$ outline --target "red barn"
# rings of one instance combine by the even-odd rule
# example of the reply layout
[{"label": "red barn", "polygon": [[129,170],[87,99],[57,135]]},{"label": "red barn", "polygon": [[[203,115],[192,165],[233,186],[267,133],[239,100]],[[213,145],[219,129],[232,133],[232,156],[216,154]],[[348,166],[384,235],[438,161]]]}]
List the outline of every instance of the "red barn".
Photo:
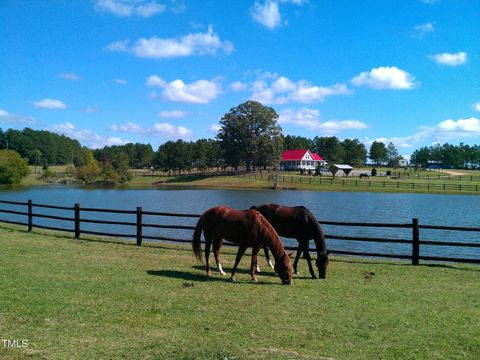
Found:
[{"label": "red barn", "polygon": [[326,164],[326,161],[316,153],[312,153],[307,149],[303,149],[301,150],[287,150],[283,153],[280,165],[282,170],[298,170],[302,169],[307,170],[315,170],[319,166]]}]

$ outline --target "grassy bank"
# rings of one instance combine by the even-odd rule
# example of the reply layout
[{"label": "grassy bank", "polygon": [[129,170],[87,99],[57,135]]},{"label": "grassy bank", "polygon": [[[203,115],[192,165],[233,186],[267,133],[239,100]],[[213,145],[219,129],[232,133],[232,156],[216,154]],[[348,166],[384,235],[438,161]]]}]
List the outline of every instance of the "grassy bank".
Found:
[{"label": "grassy bank", "polygon": [[[404,263],[342,258],[334,258],[330,265],[328,277],[325,281],[296,278],[292,286],[281,286],[278,278],[270,271],[260,274],[258,283],[251,283],[246,270],[238,276],[239,283],[229,284],[217,272],[211,280],[205,279],[203,267],[195,263],[189,247],[160,244],[139,247],[105,241],[77,240],[50,233],[13,231],[7,227],[0,227],[0,273],[0,339],[27,339],[28,348],[7,348],[0,346],[0,358],[5,359],[244,359],[480,359],[480,329],[477,322],[480,317],[480,268],[466,265],[422,266],[413,267]],[[227,270],[232,266],[233,252],[226,250],[222,252]],[[240,266],[243,271],[248,268],[249,258],[245,257]],[[302,261],[301,273],[308,273]]]},{"label": "grassy bank", "polygon": [[[285,176],[285,180],[279,181],[277,189],[282,190],[302,190],[325,191],[366,192],[401,193],[424,193],[447,194],[475,194],[480,195],[480,182],[436,180],[411,179],[405,180],[390,179],[385,177],[379,177],[368,180],[358,180],[358,178],[347,178],[342,184],[342,178],[338,178],[332,185],[330,182],[331,177],[317,177],[301,176],[297,174],[292,176]],[[272,189],[273,185],[271,181],[266,178],[269,176],[264,174],[262,179],[259,174],[256,178],[248,177],[217,176],[204,178],[183,176],[166,178],[146,177],[141,177],[133,178],[126,186],[131,188],[174,187],[213,188],[258,189]],[[458,184],[467,185],[467,189],[456,190],[449,188],[451,185],[458,186]],[[471,190],[467,190],[471,186],[478,186],[479,191]],[[438,188],[439,184],[443,184],[446,183],[446,189]],[[427,183],[433,184],[432,188],[427,189]],[[399,180],[401,186],[397,187]],[[318,182],[322,180],[321,184]]]}]

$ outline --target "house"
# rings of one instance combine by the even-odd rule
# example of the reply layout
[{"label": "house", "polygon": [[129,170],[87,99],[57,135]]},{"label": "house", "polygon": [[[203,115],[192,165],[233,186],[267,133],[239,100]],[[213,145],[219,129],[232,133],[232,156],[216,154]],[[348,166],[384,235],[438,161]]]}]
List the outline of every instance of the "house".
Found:
[{"label": "house", "polygon": [[314,170],[321,166],[325,165],[328,162],[318,155],[318,154],[310,152],[308,149],[304,149],[300,150],[286,150],[282,155],[280,166],[281,170],[298,170],[302,169],[307,170]]}]

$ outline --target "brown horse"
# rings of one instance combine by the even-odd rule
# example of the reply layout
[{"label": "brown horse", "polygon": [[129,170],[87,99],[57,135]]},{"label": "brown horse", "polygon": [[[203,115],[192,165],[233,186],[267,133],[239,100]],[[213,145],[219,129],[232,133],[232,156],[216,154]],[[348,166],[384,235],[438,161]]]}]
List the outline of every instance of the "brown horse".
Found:
[{"label": "brown horse", "polygon": [[[318,222],[311,212],[306,208],[302,206],[289,207],[273,204],[265,204],[258,206],[252,206],[251,208],[259,211],[272,225],[280,236],[297,239],[299,244],[297,254],[293,266],[295,274],[298,274],[297,267],[302,251],[308,264],[311,277],[315,279],[316,276],[311,263],[311,259],[309,251],[309,240],[313,239],[316,245],[317,255],[316,264],[318,268],[320,278],[325,279],[329,261],[326,246],[324,234]],[[268,262],[269,257],[267,248],[265,253]]]},{"label": "brown horse", "polygon": [[223,206],[218,206],[205,211],[201,216],[196,226],[192,242],[193,251],[197,259],[201,261],[201,234],[203,230],[205,238],[205,252],[207,276],[211,275],[209,262],[210,248],[212,241],[214,254],[217,266],[222,275],[225,275],[219,260],[219,253],[224,239],[240,245],[238,251],[230,280],[234,283],[236,269],[247,248],[252,246],[252,261],[250,270],[251,278],[255,281],[255,265],[257,261],[257,256],[260,249],[265,246],[271,251],[275,259],[275,265],[274,269],[281,279],[283,284],[291,284],[292,278],[290,267],[290,259],[286,253],[282,243],[278,235],[270,223],[256,210],[237,210]]}]

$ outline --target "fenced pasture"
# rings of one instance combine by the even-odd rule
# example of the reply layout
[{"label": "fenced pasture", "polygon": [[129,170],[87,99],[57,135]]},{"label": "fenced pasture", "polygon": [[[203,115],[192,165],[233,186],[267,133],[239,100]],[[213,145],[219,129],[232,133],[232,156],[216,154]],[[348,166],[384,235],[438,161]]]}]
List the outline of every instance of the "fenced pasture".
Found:
[{"label": "fenced pasture", "polygon": [[[327,229],[326,236],[329,252],[338,255],[389,258],[408,260],[415,266],[422,261],[438,261],[472,263],[480,264],[480,227],[468,227],[422,224],[419,219],[414,218],[408,223],[347,222],[318,220]],[[140,206],[132,210],[82,207],[79,203],[69,207],[34,203],[30,200],[26,202],[0,200],[0,222],[26,226],[29,232],[34,228],[45,229],[73,233],[76,239],[84,235],[92,235],[134,239],[137,245],[141,246],[144,241],[160,241],[178,243],[190,243],[195,225],[200,214],[144,211]],[[459,233],[472,235],[472,241],[455,241]],[[420,237],[422,233],[431,234],[439,231],[441,240]],[[381,228],[391,230],[389,237],[379,235],[372,230]],[[296,243],[291,242],[287,250],[296,250]],[[375,244],[374,252],[367,244]]]},{"label": "fenced pasture", "polygon": [[[1,224],[0,229],[1,248],[0,255],[2,280],[0,284],[0,332],[4,339],[26,340],[26,348],[0,347],[0,358],[5,359],[246,359],[428,359],[478,359],[480,355],[480,329],[477,324],[480,313],[480,273],[477,266],[461,264],[427,266],[411,266],[399,261],[379,261],[332,256],[326,280],[312,280],[302,276],[294,278],[293,286],[284,286],[270,269],[258,275],[259,283],[249,281],[247,257],[240,265],[237,284],[230,284],[215,271],[211,279],[206,278],[203,265],[195,262],[190,246],[161,243],[148,243],[141,247],[122,244],[100,237],[75,239],[73,235],[36,229],[30,232],[13,225]],[[222,255],[225,271],[230,272],[234,259],[234,249],[223,248]],[[307,275],[306,263],[300,261],[300,272]]]},{"label": "fenced pasture", "polygon": [[[342,176],[315,176],[292,174],[284,174],[280,173],[278,176],[278,182],[287,185],[291,184],[293,186],[298,185],[319,186],[323,185],[357,189],[364,191],[373,190],[398,191],[450,192],[457,192],[480,193],[480,176],[477,181],[473,176],[468,176],[468,179],[474,179],[466,181],[466,177],[456,176],[428,177],[428,175],[411,177],[403,176],[403,181],[396,176],[370,176],[366,177]],[[254,172],[235,175],[240,178],[258,180],[271,181],[272,174]]]}]

